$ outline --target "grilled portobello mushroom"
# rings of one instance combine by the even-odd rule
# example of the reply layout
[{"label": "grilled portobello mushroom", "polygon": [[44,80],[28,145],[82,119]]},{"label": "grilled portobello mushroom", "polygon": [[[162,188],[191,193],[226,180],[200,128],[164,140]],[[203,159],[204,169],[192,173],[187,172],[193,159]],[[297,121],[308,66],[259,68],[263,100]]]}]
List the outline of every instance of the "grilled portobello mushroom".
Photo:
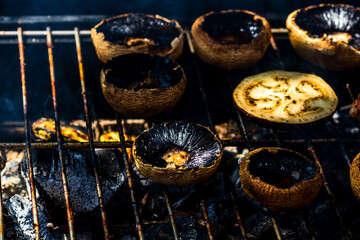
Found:
[{"label": "grilled portobello mushroom", "polygon": [[215,12],[213,11],[199,17],[193,24],[191,30],[195,51],[197,56],[207,63],[225,69],[245,68],[254,65],[262,59],[269,45],[271,35],[271,27],[266,19],[252,12],[245,10],[225,10],[227,11]]},{"label": "grilled portobello mushroom", "polygon": [[176,60],[181,54],[183,50],[183,41],[184,37],[183,30],[180,25],[176,20],[169,20],[163,17],[157,15],[139,14],[128,13],[102,20],[101,22],[91,29],[91,37],[97,54],[100,60],[105,63],[115,57],[127,54],[136,53],[144,53],[162,56],[169,56],[172,60]]},{"label": "grilled portobello mushroom", "polygon": [[341,4],[319,4],[296,10],[289,15],[286,21],[286,25],[289,31],[290,42],[298,54],[313,64],[322,67],[333,70],[340,70],[353,69],[360,66],[360,9],[349,5]]}]

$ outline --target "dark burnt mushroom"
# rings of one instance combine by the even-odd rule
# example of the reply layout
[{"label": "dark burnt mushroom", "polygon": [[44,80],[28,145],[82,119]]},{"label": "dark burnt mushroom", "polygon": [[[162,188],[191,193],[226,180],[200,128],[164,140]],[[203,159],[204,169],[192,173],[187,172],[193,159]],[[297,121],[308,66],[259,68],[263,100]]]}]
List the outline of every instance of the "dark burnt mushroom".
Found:
[{"label": "dark burnt mushroom", "polygon": [[269,45],[271,35],[271,27],[266,19],[252,12],[245,10],[225,10],[227,11],[215,12],[213,11],[199,17],[193,24],[191,30],[196,54],[206,63],[225,69],[245,68],[253,65],[262,59]]},{"label": "dark burnt mushroom", "polygon": [[309,205],[316,196],[322,187],[323,183],[323,179],[320,172],[320,168],[316,163],[311,161],[299,153],[288,149],[271,147],[265,147],[251,151],[245,156],[240,165],[239,173],[242,186],[245,193],[265,207],[273,211],[282,211],[298,209]]},{"label": "dark burnt mushroom", "polygon": [[320,4],[296,10],[289,15],[286,22],[286,25],[289,31],[289,37],[292,45],[298,54],[313,64],[329,69],[336,70],[343,70],[352,69],[360,66],[360,8],[356,8],[352,6],[343,4]]},{"label": "dark burnt mushroom", "polygon": [[134,117],[150,117],[166,111],[174,107],[181,98],[186,86],[186,77],[181,67],[167,57],[153,56],[146,54],[129,54],[117,57],[107,62],[101,71],[101,86],[105,98],[112,107],[117,111],[127,116]]},{"label": "dark burnt mushroom", "polygon": [[156,125],[140,134],[135,140],[133,144],[133,156],[137,167],[142,174],[151,179],[159,183],[166,185],[178,186],[194,184],[201,182],[209,178],[216,170],[220,163],[223,151],[220,140],[207,128],[198,124],[181,122],[173,122]]},{"label": "dark burnt mushroom", "polygon": [[248,117],[262,123],[271,123],[275,126],[282,124],[302,124],[311,123],[330,116],[336,109],[338,100],[336,95],[331,87],[321,78],[313,74],[309,74],[296,72],[290,72],[279,70],[274,70],[250,76],[243,79],[234,90],[233,95],[233,101],[236,107]]},{"label": "dark burnt mushroom", "polygon": [[352,190],[357,200],[360,202],[360,152],[354,159],[351,165],[350,170],[350,181]]},{"label": "dark burnt mushroom", "polygon": [[178,22],[174,20],[169,20],[157,15],[136,14],[128,13],[103,20],[93,28],[91,30],[91,37],[97,54],[100,60],[105,63],[112,58],[122,55],[134,53],[144,53],[162,56],[169,56],[172,60],[176,60],[181,55],[183,48],[183,30]]}]

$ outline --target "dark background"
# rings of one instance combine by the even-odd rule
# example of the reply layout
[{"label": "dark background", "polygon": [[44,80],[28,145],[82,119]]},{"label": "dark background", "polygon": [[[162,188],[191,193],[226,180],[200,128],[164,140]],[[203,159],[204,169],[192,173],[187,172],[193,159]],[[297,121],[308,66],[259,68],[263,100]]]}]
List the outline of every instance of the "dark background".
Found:
[{"label": "dark background", "polygon": [[298,8],[314,4],[318,4],[323,2],[340,3],[347,3],[355,5],[360,5],[359,1],[354,0],[346,1],[321,1],[317,0],[313,1],[299,0],[294,1],[284,0],[228,0],[209,0],[203,1],[195,0],[177,0],[173,1],[165,0],[133,0],[111,1],[96,1],[92,0],[88,1],[72,0],[59,1],[37,0],[34,1],[30,0],[11,0],[1,2],[0,9],[0,15],[10,16],[29,15],[62,15],[85,14],[96,14],[113,15],[130,12],[143,12],[162,15],[165,17],[177,19],[179,21],[192,21],[200,15],[213,10],[233,9],[235,8],[255,11],[259,14],[267,15],[272,14],[284,18],[292,11]]},{"label": "dark background", "polygon": [[[205,13],[213,10],[236,9],[245,9],[253,11],[267,18],[272,27],[285,27],[285,20],[289,13],[298,8],[320,3],[325,1],[254,0],[250,1],[212,0],[202,1],[182,0],[173,1],[159,0],[90,1],[68,0],[64,1],[28,0],[16,0],[12,1],[1,1],[0,6],[0,30],[16,31],[19,26],[26,30],[45,30],[48,25],[53,30],[71,30],[76,26],[84,30],[89,30],[103,18],[130,12],[140,12],[160,15],[167,18],[178,20],[184,29],[189,29],[196,18]],[[50,85],[48,55],[44,36],[38,37],[24,37],[25,45],[26,77],[28,90],[29,114],[30,122],[42,117],[54,117]],[[57,92],[60,119],[67,120],[84,119],[76,52],[73,36],[68,36],[68,43],[59,43],[62,38],[54,37],[54,55]],[[18,46],[16,36],[14,37],[2,37],[0,40],[11,40],[13,43],[0,44],[0,123],[11,121],[23,121],[23,117]],[[90,37],[82,36],[82,51],[84,62],[85,76],[89,93],[89,99],[92,107],[92,118],[114,118],[114,113],[102,96],[99,83],[99,74],[102,64],[96,56]],[[193,102],[203,101],[198,93],[187,89],[185,96],[181,101],[177,109],[180,116],[184,114],[193,115],[186,107],[190,104],[198,116],[205,116],[204,109],[199,104],[199,109],[194,108]],[[218,116],[223,119],[230,119],[229,113],[233,111],[230,95],[222,91],[219,96],[223,95],[227,102],[214,101],[215,109],[220,109]],[[180,57],[179,61],[188,76],[189,84],[196,82],[193,65],[189,59],[188,46],[184,44],[184,55]],[[296,58],[290,45],[280,50],[284,52],[283,57],[288,54],[293,57],[285,62],[287,69],[297,71],[309,71],[298,66],[304,63],[301,58]],[[206,79],[207,83],[215,89],[219,88],[219,82],[223,81],[225,74],[211,66],[210,78]],[[273,60],[273,54],[268,54],[264,65],[266,70],[278,69],[279,65]],[[97,15],[93,18],[79,21],[72,21],[69,15]],[[353,0],[342,2],[360,6],[360,1]],[[332,74],[325,71],[317,73],[323,77]],[[41,16],[40,21],[36,21],[32,16]],[[191,118],[189,120],[201,122],[201,119]],[[348,97],[341,104],[348,104]],[[208,68],[203,72],[208,72]],[[197,89],[196,85],[192,86]]]}]

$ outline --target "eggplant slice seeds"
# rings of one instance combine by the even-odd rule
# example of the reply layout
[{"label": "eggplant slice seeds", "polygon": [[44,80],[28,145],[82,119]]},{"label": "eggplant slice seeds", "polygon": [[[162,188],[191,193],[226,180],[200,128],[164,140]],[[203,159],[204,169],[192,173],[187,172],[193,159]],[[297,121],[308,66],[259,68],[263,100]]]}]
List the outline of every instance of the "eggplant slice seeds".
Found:
[{"label": "eggplant slice seeds", "polygon": [[262,120],[279,123],[294,124],[303,124],[313,122],[331,115],[336,109],[338,100],[332,88],[322,79],[316,75],[294,72],[289,72],[279,70],[262,73],[247,77],[240,82],[233,92],[233,101],[237,108],[249,116]]}]

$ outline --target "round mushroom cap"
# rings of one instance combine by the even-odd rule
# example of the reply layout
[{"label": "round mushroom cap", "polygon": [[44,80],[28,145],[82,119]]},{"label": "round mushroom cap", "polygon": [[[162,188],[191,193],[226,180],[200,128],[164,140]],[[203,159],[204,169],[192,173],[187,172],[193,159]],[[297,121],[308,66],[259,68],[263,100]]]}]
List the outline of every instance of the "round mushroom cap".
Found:
[{"label": "round mushroom cap", "polygon": [[177,21],[173,20],[169,20],[163,17],[157,15],[139,14],[128,13],[103,20],[91,30],[91,36],[99,59],[105,63],[109,60],[115,57],[126,54],[135,53],[148,53],[153,55],[168,56],[175,61],[181,54],[183,49],[183,30]]},{"label": "round mushroom cap", "polygon": [[129,54],[117,57],[107,62],[101,71],[101,84],[103,93],[105,98],[112,107],[117,111],[127,116],[136,117],[150,117],[169,110],[174,107],[181,98],[186,86],[186,77],[181,67],[177,64],[167,57],[153,56],[146,54]]},{"label": "round mushroom cap", "polygon": [[[136,165],[142,174],[155,181],[167,185],[185,185],[194,184],[205,180],[213,174],[219,165],[223,150],[220,140],[208,129],[198,124],[190,123],[180,122],[173,122],[156,125],[140,134],[135,140],[133,146],[133,154]],[[168,151],[175,148],[183,151],[189,155],[188,161],[179,166],[172,164],[168,164],[163,157]]]},{"label": "round mushroom cap", "polygon": [[320,172],[320,168],[316,163],[311,161],[302,155],[292,150],[280,148],[265,147],[258,149],[252,151],[245,156],[240,165],[239,173],[242,186],[245,193],[268,209],[275,211],[281,211],[297,209],[304,207],[310,204],[312,200],[316,197],[323,184],[323,179]]},{"label": "round mushroom cap", "polygon": [[191,31],[193,38],[194,46],[197,56],[207,63],[225,69],[245,68],[255,64],[262,59],[269,45],[271,34],[271,29],[269,24],[266,19],[252,12],[244,10],[228,10],[219,12],[210,12],[197,18],[193,24]]},{"label": "round mushroom cap", "polygon": [[357,200],[360,202],[360,152],[354,159],[351,165],[350,170],[350,181],[352,190]]},{"label": "round mushroom cap", "polygon": [[298,54],[310,62],[316,65],[333,70],[341,70],[352,69],[360,66],[360,9],[349,5],[339,4],[320,4],[296,10],[289,15],[285,24],[289,30],[289,36],[291,43]]}]

